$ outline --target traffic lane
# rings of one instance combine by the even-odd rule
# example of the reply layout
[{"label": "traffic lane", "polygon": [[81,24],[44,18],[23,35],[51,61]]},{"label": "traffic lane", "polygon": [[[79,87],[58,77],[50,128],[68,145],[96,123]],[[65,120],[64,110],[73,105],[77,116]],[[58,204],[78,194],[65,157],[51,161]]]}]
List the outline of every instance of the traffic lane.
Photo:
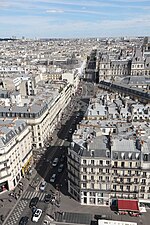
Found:
[{"label": "traffic lane", "polygon": [[[45,176],[46,178],[47,180],[48,178],[46,176],[49,176],[49,170],[51,173],[56,172],[57,174],[57,170],[56,168],[52,170],[51,165],[48,165],[49,162],[46,161],[48,157],[49,160],[53,158],[58,155],[58,157],[60,156],[60,152],[58,151],[56,151],[56,146],[54,146],[49,148],[48,148],[37,165],[36,168],[40,170],[38,171],[41,172],[37,174],[33,180],[34,183],[34,181],[37,182],[38,180],[38,187],[36,188],[39,188],[39,185],[41,181],[41,177]],[[67,133],[70,126],[70,119],[62,131],[64,136],[66,135],[65,133],[66,131]],[[27,208],[24,212],[26,211],[25,215],[29,215],[30,219],[32,217],[32,213],[30,209],[29,210],[27,206]],[[46,192],[49,192],[49,186],[52,190],[53,186],[50,184],[49,183],[46,189]],[[56,182],[57,184],[60,178],[64,173],[60,174],[62,175],[58,175],[58,181],[56,177]],[[55,144],[58,145],[62,144],[61,143],[60,140],[57,140]],[[34,190],[30,187],[28,187],[27,191],[32,190],[30,189]],[[41,224],[41,222],[38,223]],[[65,132],[63,131],[65,130]],[[39,164],[39,168],[38,166]],[[53,190],[55,190],[54,188]],[[46,169],[48,170],[45,170]],[[43,210],[43,207],[42,208]]]},{"label": "traffic lane", "polygon": [[[49,162],[51,160],[53,160],[53,158],[57,156],[59,157],[60,153],[58,148],[57,146],[61,145],[61,141],[59,140],[57,140],[55,144],[56,146],[51,147],[50,152],[48,151],[46,151],[46,153],[41,159],[39,163],[39,167],[37,164],[37,168],[39,172],[41,177],[46,177],[47,179],[46,173],[45,175],[45,171],[47,171],[47,174],[50,169],[51,169],[50,165],[48,165],[48,162],[46,163],[45,164],[45,160],[47,161],[47,158]],[[65,126],[62,127],[59,132],[62,133],[62,138],[68,137],[68,131],[72,124],[71,124],[74,119],[74,117],[72,117],[67,121],[66,122]],[[69,133],[69,138],[71,141],[71,136]],[[53,151],[53,155],[52,153]]]},{"label": "traffic lane", "polygon": [[[41,201],[40,200],[37,204],[37,208],[40,209],[42,209],[42,214],[38,222],[35,224],[40,225],[41,225],[43,220],[44,220],[44,217],[48,207],[48,204],[45,203]],[[29,203],[24,210],[21,216],[19,217],[18,222],[20,221],[21,217],[26,216],[29,218],[29,222],[27,222],[31,225],[33,225],[36,223],[32,221],[32,217],[33,215],[32,210],[33,209],[29,208]],[[30,204],[30,201],[29,202]]]},{"label": "traffic lane", "polygon": [[[54,187],[56,187],[56,184],[59,183],[59,179],[60,180],[62,175],[65,170],[66,166],[65,164],[66,158],[66,156],[65,149],[61,155],[62,156],[63,153],[65,156],[64,161],[61,161],[61,157],[60,156],[59,159],[57,166],[51,168],[51,169],[47,175],[46,178],[47,182],[49,183]],[[51,184],[50,179],[54,173],[55,175],[56,173],[56,178],[54,183],[52,183]],[[61,173],[58,172],[58,169],[61,163],[62,165],[63,163],[64,167]]]}]

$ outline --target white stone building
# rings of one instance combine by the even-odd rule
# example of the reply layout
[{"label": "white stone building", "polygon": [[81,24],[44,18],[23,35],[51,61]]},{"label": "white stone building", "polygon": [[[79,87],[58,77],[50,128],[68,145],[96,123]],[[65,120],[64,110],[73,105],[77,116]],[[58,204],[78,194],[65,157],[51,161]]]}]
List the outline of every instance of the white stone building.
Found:
[{"label": "white stone building", "polygon": [[29,168],[32,163],[32,134],[29,126],[27,126],[26,122],[22,120],[14,119],[0,119],[0,192],[2,192],[6,190],[13,190],[16,186],[20,180],[23,174],[27,172]]}]

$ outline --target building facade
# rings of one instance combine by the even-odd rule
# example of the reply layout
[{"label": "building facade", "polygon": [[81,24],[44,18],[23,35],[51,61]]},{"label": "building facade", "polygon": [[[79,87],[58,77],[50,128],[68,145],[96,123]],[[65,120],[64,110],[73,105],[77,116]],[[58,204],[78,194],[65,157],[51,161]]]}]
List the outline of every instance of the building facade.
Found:
[{"label": "building facade", "polygon": [[137,138],[136,140],[113,138],[110,135],[106,136],[98,136],[93,131],[89,133],[88,138],[82,142],[81,138],[76,143],[72,143],[68,150],[68,190],[71,195],[79,202],[84,205],[110,205],[113,199],[120,198],[133,199],[137,199],[142,202],[150,202],[150,155],[149,150],[150,142],[147,143]]},{"label": "building facade", "polygon": [[16,119],[0,119],[0,192],[2,192],[8,190],[13,190],[17,185],[21,178],[29,169],[29,168],[32,164],[32,134],[30,128],[25,121]]}]

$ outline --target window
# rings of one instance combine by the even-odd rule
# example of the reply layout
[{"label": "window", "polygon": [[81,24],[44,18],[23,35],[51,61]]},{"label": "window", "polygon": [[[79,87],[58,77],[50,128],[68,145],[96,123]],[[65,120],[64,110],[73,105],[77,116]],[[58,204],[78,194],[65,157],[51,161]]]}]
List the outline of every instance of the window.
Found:
[{"label": "window", "polygon": [[144,179],[143,178],[141,183],[145,185],[146,184],[146,180]]},{"label": "window", "polygon": [[94,189],[94,183],[91,183],[91,189]]},{"label": "window", "polygon": [[99,168],[99,173],[102,173],[103,171],[103,169]]},{"label": "window", "polygon": [[123,185],[120,185],[120,188],[122,192],[123,190]]},{"label": "window", "polygon": [[134,183],[138,183],[138,179],[136,178],[134,178]]},{"label": "window", "polygon": [[99,179],[101,182],[103,177],[101,175],[100,177],[99,175]]},{"label": "window", "polygon": [[85,172],[87,172],[87,168],[83,167],[83,172],[87,173]]},{"label": "window", "polygon": [[116,185],[113,185],[113,190],[116,190]]},{"label": "window", "polygon": [[108,166],[109,165],[109,161],[106,161],[106,165]]},{"label": "window", "polygon": [[86,164],[86,160],[83,160],[83,164]]},{"label": "window", "polygon": [[90,196],[96,196],[96,193],[94,192],[90,192]]},{"label": "window", "polygon": [[145,187],[143,185],[141,188],[141,192],[145,192]]},{"label": "window", "polygon": [[120,178],[120,182],[123,183],[123,178]]},{"label": "window", "polygon": [[90,204],[95,204],[95,198],[90,198]]},{"label": "window", "polygon": [[127,191],[130,191],[130,186],[127,185]]},{"label": "window", "polygon": [[121,167],[124,167],[125,163],[123,162],[121,162]]},{"label": "window", "polygon": [[117,175],[117,170],[114,170],[114,175]]},{"label": "window", "polygon": [[143,177],[146,177],[147,175],[147,173],[145,172],[143,172]]},{"label": "window", "polygon": [[131,178],[127,178],[127,183],[130,183],[131,182]]},{"label": "window", "polygon": [[109,177],[107,175],[106,177],[106,181],[108,182],[109,181]]},{"label": "window", "polygon": [[85,175],[83,175],[83,180],[87,180],[87,176]]},{"label": "window", "polygon": [[91,176],[91,180],[94,181],[94,176]]},{"label": "window", "polygon": [[91,164],[94,165],[94,160],[91,160]]},{"label": "window", "polygon": [[83,183],[83,188],[86,188],[87,186],[87,184],[85,183]]},{"label": "window", "polygon": [[100,160],[100,165],[103,165],[103,162],[104,161]]},{"label": "window", "polygon": [[106,169],[106,173],[109,173],[109,169]]},{"label": "window", "polygon": [[131,176],[131,170],[128,170],[128,175]]}]

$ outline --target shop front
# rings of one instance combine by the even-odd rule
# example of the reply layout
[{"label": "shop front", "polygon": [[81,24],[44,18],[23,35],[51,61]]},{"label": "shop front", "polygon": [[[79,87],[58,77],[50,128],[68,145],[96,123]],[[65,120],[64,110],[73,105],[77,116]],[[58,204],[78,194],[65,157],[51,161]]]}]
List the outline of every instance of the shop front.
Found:
[{"label": "shop front", "polygon": [[22,171],[22,175],[28,174],[29,171],[32,164],[33,157],[31,156],[27,161],[22,168],[22,169],[21,173]]},{"label": "shop front", "polygon": [[0,193],[4,192],[4,191],[8,190],[8,181],[6,181],[1,183],[0,184]]}]

